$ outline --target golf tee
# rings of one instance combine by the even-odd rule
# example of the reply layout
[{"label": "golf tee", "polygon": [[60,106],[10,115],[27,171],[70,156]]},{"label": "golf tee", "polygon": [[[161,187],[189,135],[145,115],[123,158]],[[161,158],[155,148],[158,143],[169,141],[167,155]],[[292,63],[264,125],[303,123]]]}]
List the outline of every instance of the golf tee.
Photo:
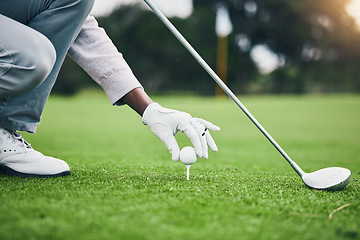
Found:
[{"label": "golf tee", "polygon": [[189,176],[190,170],[191,165],[186,165],[187,169],[187,180],[189,180]]}]

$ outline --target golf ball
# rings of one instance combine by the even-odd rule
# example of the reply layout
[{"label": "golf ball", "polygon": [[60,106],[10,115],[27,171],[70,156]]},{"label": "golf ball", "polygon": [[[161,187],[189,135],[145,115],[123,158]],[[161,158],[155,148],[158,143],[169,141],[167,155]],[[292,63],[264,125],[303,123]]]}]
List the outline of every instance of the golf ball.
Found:
[{"label": "golf ball", "polygon": [[183,148],[182,148],[180,152],[180,161],[185,164],[188,165],[190,165],[196,162],[197,161],[197,157],[195,151],[196,150],[192,147],[188,146]]}]

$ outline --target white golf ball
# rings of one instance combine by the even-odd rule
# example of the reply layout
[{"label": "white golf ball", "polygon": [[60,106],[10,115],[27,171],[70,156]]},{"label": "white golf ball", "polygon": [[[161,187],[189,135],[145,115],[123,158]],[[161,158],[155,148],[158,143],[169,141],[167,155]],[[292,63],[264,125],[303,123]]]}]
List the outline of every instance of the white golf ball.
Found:
[{"label": "white golf ball", "polygon": [[180,161],[185,164],[188,165],[190,165],[196,162],[197,160],[197,158],[195,150],[193,147],[188,146],[183,148],[182,148],[180,152]]}]

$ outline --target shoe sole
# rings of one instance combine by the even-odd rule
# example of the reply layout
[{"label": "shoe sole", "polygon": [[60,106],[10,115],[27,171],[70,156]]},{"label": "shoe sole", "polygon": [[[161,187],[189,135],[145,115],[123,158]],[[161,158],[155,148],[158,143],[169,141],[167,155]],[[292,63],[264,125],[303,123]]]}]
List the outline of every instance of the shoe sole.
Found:
[{"label": "shoe sole", "polygon": [[14,170],[6,166],[2,165],[0,165],[0,172],[7,174],[11,176],[28,177],[48,178],[55,177],[69,176],[71,171],[66,171],[55,174],[44,175],[40,174],[32,174],[22,173]]}]

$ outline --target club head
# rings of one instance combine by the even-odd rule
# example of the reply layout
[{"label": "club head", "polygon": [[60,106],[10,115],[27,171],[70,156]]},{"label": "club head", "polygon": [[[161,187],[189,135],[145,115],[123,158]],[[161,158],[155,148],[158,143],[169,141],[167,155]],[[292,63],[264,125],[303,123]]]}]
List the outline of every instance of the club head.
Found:
[{"label": "club head", "polygon": [[329,167],[331,168],[327,168],[321,169],[311,173],[305,173],[302,177],[302,178],[304,182],[308,187],[316,189],[321,190],[335,191],[340,190],[347,186],[349,184],[351,175],[351,171],[349,169],[338,167]]}]

